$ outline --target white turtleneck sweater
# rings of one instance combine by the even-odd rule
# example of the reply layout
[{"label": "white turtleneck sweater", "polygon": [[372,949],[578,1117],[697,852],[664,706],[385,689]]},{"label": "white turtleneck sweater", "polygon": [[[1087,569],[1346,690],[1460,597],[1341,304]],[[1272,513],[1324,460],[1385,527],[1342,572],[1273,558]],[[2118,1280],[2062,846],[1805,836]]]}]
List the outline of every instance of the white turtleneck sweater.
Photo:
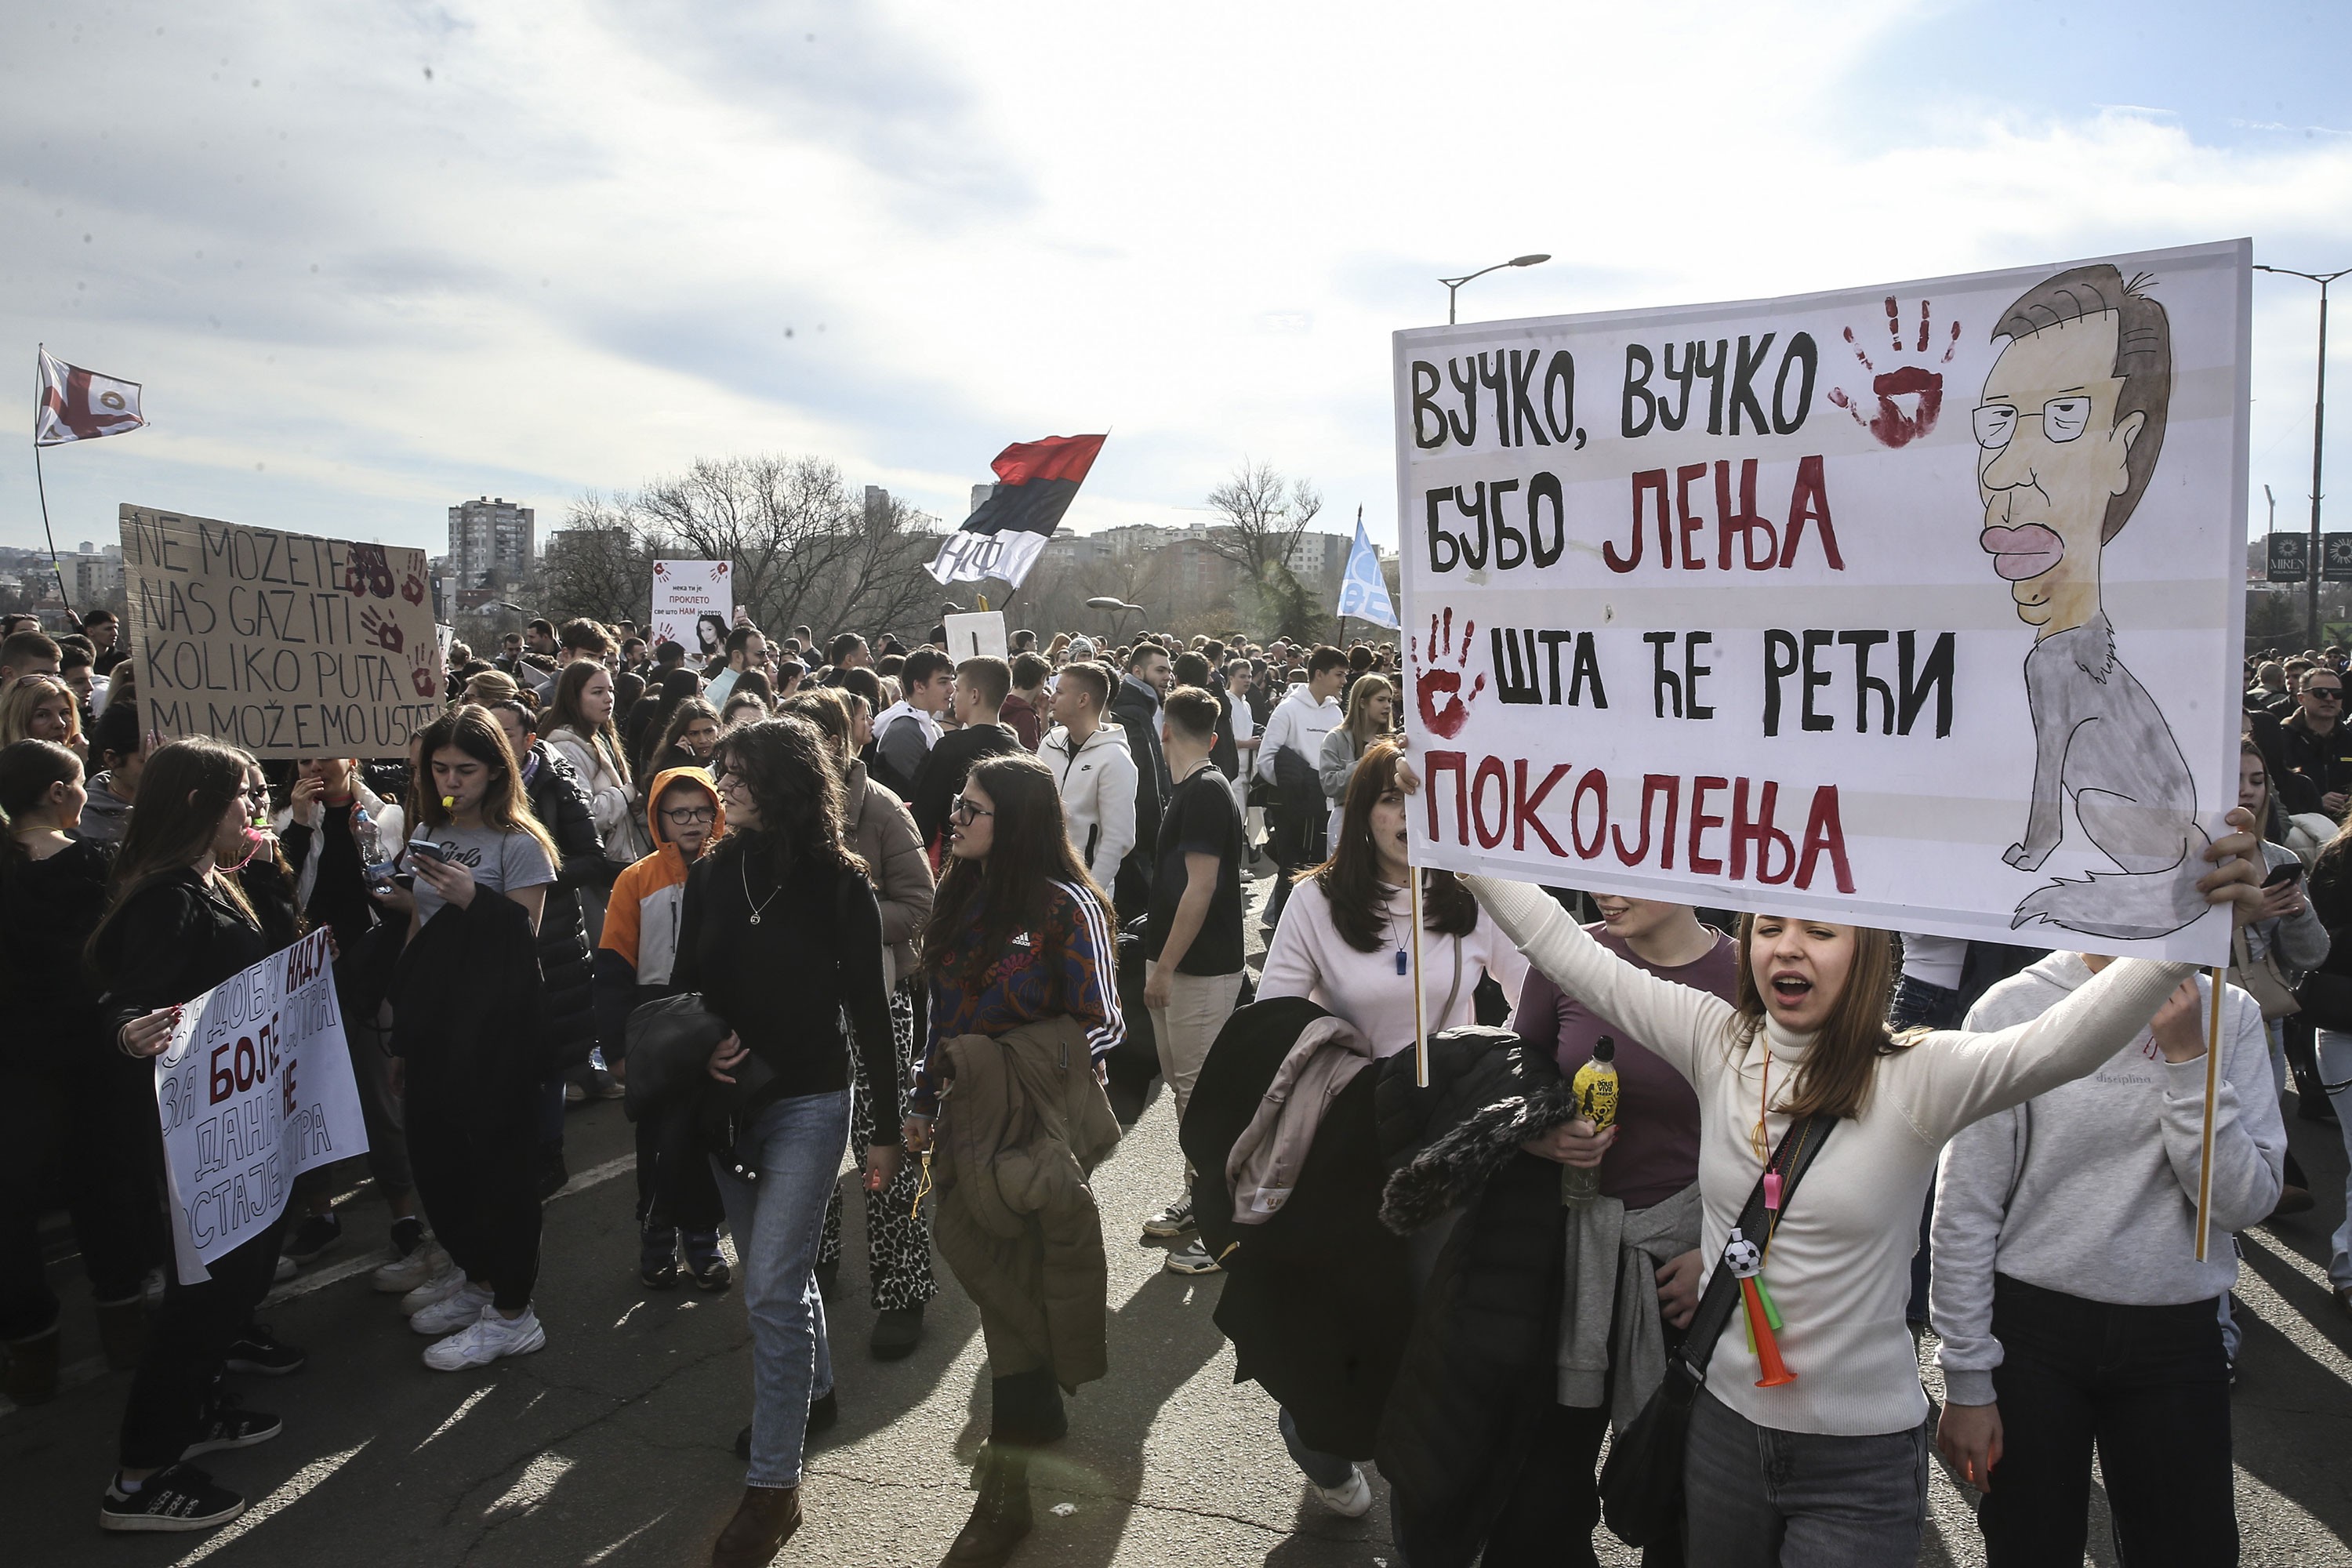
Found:
[{"label": "white turtleneck sweater", "polygon": [[[1763,1276],[1786,1323],[1775,1336],[1795,1383],[1759,1389],[1759,1365],[1736,1321],[1716,1344],[1706,1386],[1723,1404],[1757,1425],[1785,1431],[1859,1436],[1916,1428],[1928,1410],[1904,1313],[1920,1215],[1942,1146],[1969,1123],[2088,1074],[2134,1040],[2175,988],[2198,972],[2191,964],[2121,960],[2031,1021],[1993,1032],[1937,1031],[1879,1060],[1873,1088],[1857,1117],[1841,1121],[1807,1173],[1771,1243]],[[1812,1039],[1769,1020],[1756,1038],[1743,1039],[1737,1013],[1718,996],[1656,977],[1602,949],[1536,887],[1466,875],[1460,879],[1530,961],[1565,990],[1646,1045],[1692,1082],[1701,1107],[1702,1256],[1711,1270],[1762,1169],[1748,1142],[1759,1105],[1768,1046],[1774,1105],[1785,1101]],[[1776,1145],[1790,1119],[1776,1111],[1766,1119],[1767,1148]]]}]

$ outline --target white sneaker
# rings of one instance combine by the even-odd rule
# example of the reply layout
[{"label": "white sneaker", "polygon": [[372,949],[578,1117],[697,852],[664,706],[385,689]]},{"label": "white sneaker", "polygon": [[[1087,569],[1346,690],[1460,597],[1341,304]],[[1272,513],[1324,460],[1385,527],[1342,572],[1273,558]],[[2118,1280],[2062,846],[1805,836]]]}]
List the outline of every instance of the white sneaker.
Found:
[{"label": "white sneaker", "polygon": [[377,1292],[404,1294],[434,1279],[452,1266],[447,1255],[431,1237],[422,1240],[407,1256],[394,1258],[374,1270],[372,1277],[373,1287]]},{"label": "white sneaker", "polygon": [[411,1315],[453,1294],[466,1283],[466,1275],[444,1252],[442,1256],[444,1262],[423,1282],[411,1289],[401,1298],[400,1310],[405,1315]]},{"label": "white sneaker", "polygon": [[1360,1466],[1351,1466],[1350,1477],[1344,1485],[1335,1488],[1313,1487],[1318,1498],[1327,1508],[1342,1517],[1351,1519],[1360,1518],[1369,1511],[1373,1502],[1372,1491]]},{"label": "white sneaker", "polygon": [[543,1347],[547,1338],[534,1310],[527,1307],[520,1317],[509,1320],[486,1304],[471,1325],[448,1335],[425,1350],[423,1359],[428,1369],[454,1371],[487,1365],[502,1357],[532,1352]]},{"label": "white sneaker", "polygon": [[492,1300],[492,1291],[488,1286],[466,1280],[458,1289],[438,1301],[429,1304],[410,1317],[410,1326],[417,1333],[435,1336],[446,1334],[473,1321]]}]

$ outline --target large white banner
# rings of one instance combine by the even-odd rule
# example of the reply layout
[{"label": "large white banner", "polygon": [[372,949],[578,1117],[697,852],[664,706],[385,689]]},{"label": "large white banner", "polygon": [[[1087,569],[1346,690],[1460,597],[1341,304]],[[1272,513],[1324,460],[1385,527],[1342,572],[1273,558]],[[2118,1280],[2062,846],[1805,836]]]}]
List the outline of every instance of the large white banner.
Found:
[{"label": "large white banner", "polygon": [[658,560],[654,563],[651,604],[651,645],[673,640],[685,648],[691,662],[717,657],[731,624],[728,614],[731,601],[731,571],[730,562]]},{"label": "large white banner", "polygon": [[305,1169],[364,1152],[367,1142],[333,982],[328,933],[323,928],[188,1003],[170,1042],[155,1061],[155,1090],[164,1141],[178,1269],[184,1281],[205,1279],[205,1265],[260,1233],[282,1213],[293,1178]]},{"label": "large white banner", "polygon": [[2226,963],[2228,926],[2195,892],[2203,851],[2235,800],[2246,494],[2250,244],[2236,242],[1770,300],[1424,329],[1395,334],[1394,370],[1404,618],[1413,695],[1408,720],[1428,789],[1411,817],[1419,863],[1680,902],[1803,914],[1927,933]]}]

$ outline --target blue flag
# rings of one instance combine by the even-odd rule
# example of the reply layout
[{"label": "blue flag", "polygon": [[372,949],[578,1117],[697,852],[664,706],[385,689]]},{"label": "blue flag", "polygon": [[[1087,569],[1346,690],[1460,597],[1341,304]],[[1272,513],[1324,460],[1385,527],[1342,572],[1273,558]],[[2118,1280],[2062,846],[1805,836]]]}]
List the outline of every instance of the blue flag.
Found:
[{"label": "blue flag", "polygon": [[1401,626],[1376,554],[1359,511],[1355,539],[1342,584],[1336,613],[1339,616],[1362,619],[1394,629]]}]

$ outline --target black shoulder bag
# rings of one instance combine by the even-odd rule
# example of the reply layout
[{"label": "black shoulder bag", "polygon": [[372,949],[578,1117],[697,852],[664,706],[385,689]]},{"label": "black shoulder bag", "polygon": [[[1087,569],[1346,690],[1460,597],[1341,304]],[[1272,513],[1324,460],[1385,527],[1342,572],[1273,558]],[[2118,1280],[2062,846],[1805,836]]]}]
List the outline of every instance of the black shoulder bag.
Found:
[{"label": "black shoulder bag", "polygon": [[[1680,1348],[1667,1358],[1664,1379],[1630,1426],[1615,1436],[1599,1482],[1609,1529],[1628,1544],[1643,1547],[1677,1540],[1684,1510],[1684,1459],[1690,1415],[1716,1344],[1736,1311],[1739,1294],[1732,1270],[1718,1258]],[[1837,1118],[1815,1115],[1791,1124],[1775,1148],[1770,1168],[1781,1171],[1781,1210],[1786,1211],[1804,1173],[1825,1143]],[[1761,1174],[1737,1222],[1742,1237],[1755,1242],[1767,1235],[1764,1188]]]}]

